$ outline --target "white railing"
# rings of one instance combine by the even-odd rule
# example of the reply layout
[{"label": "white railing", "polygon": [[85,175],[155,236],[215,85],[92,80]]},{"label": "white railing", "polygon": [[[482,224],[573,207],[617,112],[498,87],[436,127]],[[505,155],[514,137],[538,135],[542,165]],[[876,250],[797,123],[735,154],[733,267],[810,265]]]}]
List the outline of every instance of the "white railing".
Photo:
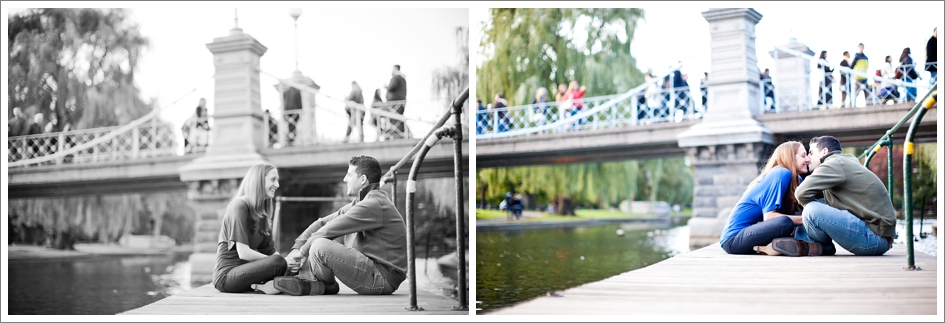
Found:
[{"label": "white railing", "polygon": [[[153,110],[149,113],[125,125],[23,136],[8,138],[7,167],[28,167],[120,161],[178,155],[178,151],[192,152],[203,151],[203,149],[183,147],[183,142],[178,140],[178,130],[168,124],[158,122],[158,116],[164,110],[171,107],[209,82],[214,77],[210,76],[194,88],[169,105]],[[206,140],[211,140],[208,132]]]},{"label": "white railing", "polygon": [[73,164],[119,161],[176,155],[178,150],[175,129],[170,125],[151,122],[125,129],[121,126],[13,137],[8,139],[8,161],[11,167],[26,166]]},{"label": "white railing", "polygon": [[[320,144],[339,144],[364,140],[365,129],[373,129],[376,134],[375,141],[382,141],[414,137],[409,125],[433,125],[433,121],[410,118],[403,115],[403,107],[411,109],[426,108],[424,104],[404,101],[391,101],[367,105],[333,97],[325,94],[311,86],[287,79],[282,79],[265,72],[260,72],[276,79],[287,87],[294,87],[305,93],[311,94],[343,105],[332,106],[316,103],[313,112],[305,109],[299,110],[282,111],[282,118],[271,117],[268,123],[268,130],[265,135],[268,146],[274,148],[301,146]],[[315,127],[317,118],[319,124],[346,125],[352,128],[350,136],[341,136],[347,132],[329,133]],[[350,109],[350,115],[344,108]]]},{"label": "white railing", "polygon": [[[772,79],[761,80],[759,85],[760,105],[766,113],[778,113],[784,111],[804,111],[816,109],[854,107],[858,108],[874,105],[913,102],[919,97],[923,96],[930,88],[929,82],[919,82],[921,77],[925,72],[925,67],[936,63],[929,63],[917,69],[915,64],[900,64],[893,61],[891,70],[885,68],[885,62],[872,61],[867,72],[856,71],[848,67],[840,66],[839,62],[832,64],[811,55],[783,47],[775,47],[774,66]],[[793,63],[779,65],[779,59],[792,59]],[[876,76],[876,70],[887,70],[880,76]],[[777,70],[779,66],[783,69],[780,77]],[[809,69],[810,73],[795,73]],[[897,70],[902,74],[896,79]]]},{"label": "white railing", "polygon": [[[666,76],[653,79],[622,94],[584,98],[571,101],[554,102],[498,108],[489,107],[484,110],[477,111],[476,120],[477,140],[483,140],[528,135],[599,129],[650,124],[664,122],[679,122],[685,120],[702,119],[705,109],[700,98],[704,95],[697,91],[700,96],[695,97],[689,87],[672,88],[671,85],[659,86]],[[662,82],[673,82],[669,79]]]}]

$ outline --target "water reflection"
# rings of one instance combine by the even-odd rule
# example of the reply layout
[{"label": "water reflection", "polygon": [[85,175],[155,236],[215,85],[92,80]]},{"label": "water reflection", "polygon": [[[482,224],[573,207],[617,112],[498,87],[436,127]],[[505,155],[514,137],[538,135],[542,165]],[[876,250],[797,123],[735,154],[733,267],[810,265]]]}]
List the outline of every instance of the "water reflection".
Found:
[{"label": "water reflection", "polygon": [[[621,224],[567,228],[491,232],[477,233],[477,274],[476,283],[477,311],[481,313],[507,306],[542,295],[610,277],[631,270],[647,266],[681,253],[688,252],[688,226],[671,224],[667,221],[659,224]],[[622,236],[617,233],[618,228],[625,232]]]},{"label": "water reflection", "polygon": [[9,263],[9,315],[37,314],[50,315],[68,315],[91,314],[107,315],[119,313],[146,305],[171,295],[190,289],[189,276],[190,270],[186,252],[163,256],[112,257],[101,256],[77,259],[41,260],[23,260]]}]

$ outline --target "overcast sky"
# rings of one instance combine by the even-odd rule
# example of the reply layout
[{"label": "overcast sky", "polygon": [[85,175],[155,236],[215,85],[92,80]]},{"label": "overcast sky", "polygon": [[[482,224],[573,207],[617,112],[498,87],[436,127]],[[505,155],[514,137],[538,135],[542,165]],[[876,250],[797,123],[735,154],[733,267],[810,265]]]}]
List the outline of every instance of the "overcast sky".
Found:
[{"label": "overcast sky", "polygon": [[[768,52],[775,46],[786,44],[791,36],[808,46],[817,56],[821,50],[828,50],[828,62],[839,63],[843,50],[855,53],[859,42],[865,43],[865,54],[870,58],[870,71],[876,70],[886,55],[891,55],[896,63],[903,48],[910,46],[915,63],[925,63],[925,45],[935,26],[940,27],[945,19],[945,2],[884,2],[860,1],[854,2],[712,2],[711,7],[718,8],[750,6],[764,16],[756,26],[756,53],[760,69],[773,67],[773,60]],[[631,46],[631,52],[641,70],[651,70],[656,74],[664,73],[679,60],[683,62],[683,72],[690,74],[690,83],[696,85],[704,72],[709,72],[710,55],[708,22],[700,14],[709,9],[709,3],[699,2],[627,2],[628,7],[645,8],[645,20],[638,24]],[[472,9],[474,38],[482,40],[482,24],[488,16],[488,8]],[[598,3],[594,6],[606,7],[614,3]],[[927,73],[921,77],[927,82]]]}]

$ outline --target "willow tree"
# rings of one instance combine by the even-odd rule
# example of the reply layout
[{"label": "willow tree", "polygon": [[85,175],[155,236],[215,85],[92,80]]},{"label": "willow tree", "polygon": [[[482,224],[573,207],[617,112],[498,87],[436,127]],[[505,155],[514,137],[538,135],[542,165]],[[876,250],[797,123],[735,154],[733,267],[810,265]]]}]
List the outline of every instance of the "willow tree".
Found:
[{"label": "willow tree", "polygon": [[71,124],[73,129],[92,128],[125,124],[149,112],[152,107],[139,99],[140,91],[134,84],[134,72],[142,52],[149,40],[140,34],[138,26],[128,18],[125,9],[33,9],[10,15],[8,21],[8,112],[11,116],[13,107],[21,107],[27,115],[43,113],[49,121],[54,114],[58,120],[56,130],[60,130],[67,124]]},{"label": "willow tree", "polygon": [[586,97],[613,94],[627,90],[643,82],[643,75],[636,67],[636,62],[630,54],[630,45],[638,21],[644,17],[643,9],[575,8],[500,8],[490,10],[490,17],[483,29],[479,57],[483,57],[481,65],[477,67],[477,95],[489,103],[496,92],[504,92],[511,105],[530,103],[538,87],[546,87],[552,95],[557,85],[575,80],[587,86]]},{"label": "willow tree", "polygon": [[612,162],[506,167],[477,169],[477,199],[484,205],[498,202],[509,192],[533,194],[542,202],[555,205],[556,213],[563,215],[572,215],[576,205],[592,206],[602,209],[619,206],[623,200],[653,200],[666,201],[672,204],[687,204],[692,201],[694,173],[692,167],[686,164],[685,159],[681,158],[654,159],[641,161],[633,160]]}]

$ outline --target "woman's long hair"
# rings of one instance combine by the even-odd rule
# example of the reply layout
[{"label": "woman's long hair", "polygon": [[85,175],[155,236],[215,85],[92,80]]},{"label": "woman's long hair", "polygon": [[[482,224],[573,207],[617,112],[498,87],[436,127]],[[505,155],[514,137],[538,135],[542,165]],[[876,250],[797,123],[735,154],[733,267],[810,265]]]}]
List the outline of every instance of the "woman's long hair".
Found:
[{"label": "woman's long hair", "polygon": [[235,194],[234,199],[242,198],[249,207],[251,217],[253,221],[253,230],[266,236],[271,235],[272,227],[270,213],[272,209],[273,203],[272,199],[268,198],[265,187],[265,177],[268,172],[276,169],[275,166],[268,164],[258,164],[253,166],[248,170]]},{"label": "woman's long hair", "polygon": [[760,175],[753,180],[748,186],[748,189],[752,187],[772,169],[776,166],[781,166],[787,169],[791,172],[792,176],[788,190],[784,194],[786,195],[782,198],[783,204],[787,209],[792,216],[793,212],[800,211],[800,206],[795,197],[794,194],[799,183],[798,175],[799,171],[796,168],[795,155],[798,149],[804,146],[802,143],[795,141],[790,141],[782,143],[778,146],[769,158]]},{"label": "woman's long hair", "polygon": [[900,57],[899,60],[900,63],[903,63],[910,54],[911,56],[911,51],[909,47],[905,47],[902,52]]}]

